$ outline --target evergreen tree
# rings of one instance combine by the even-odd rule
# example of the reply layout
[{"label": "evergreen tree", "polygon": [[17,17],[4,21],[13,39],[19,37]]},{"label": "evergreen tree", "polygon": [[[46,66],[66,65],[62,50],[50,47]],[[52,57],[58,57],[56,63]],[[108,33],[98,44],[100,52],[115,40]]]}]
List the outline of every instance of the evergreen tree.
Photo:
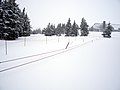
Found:
[{"label": "evergreen tree", "polygon": [[83,18],[82,19],[80,27],[81,31],[81,36],[87,36],[89,34],[88,27],[86,20]]},{"label": "evergreen tree", "polygon": [[0,0],[0,5],[2,2],[2,0]]},{"label": "evergreen tree", "polygon": [[44,28],[43,27],[42,34],[45,34],[46,32],[46,28]]},{"label": "evergreen tree", "polygon": [[71,22],[69,21],[71,21],[69,17],[68,23],[67,21],[65,33],[66,35],[64,36],[70,36],[71,26]]},{"label": "evergreen tree", "polygon": [[74,20],[74,22],[72,26],[71,33],[70,31],[71,36],[77,36],[78,34],[78,28],[79,30],[78,26]]},{"label": "evergreen tree", "polygon": [[51,36],[51,32],[50,29],[51,31],[50,26],[50,22],[45,30],[45,36]]},{"label": "evergreen tree", "polygon": [[2,39],[3,33],[3,29],[4,25],[3,20],[3,10],[2,5],[3,5],[1,0],[0,1],[0,39]]},{"label": "evergreen tree", "polygon": [[45,32],[45,36],[50,36],[55,35],[55,26],[50,24],[50,22],[45,30],[44,28]]},{"label": "evergreen tree", "polygon": [[40,28],[32,31],[31,30],[31,34],[41,34],[42,32]]},{"label": "evergreen tree", "polygon": [[23,32],[23,36],[30,36],[30,33],[31,29],[29,28],[31,28],[29,19],[27,15],[28,14],[25,14],[24,19],[24,23]]},{"label": "evergreen tree", "polygon": [[14,4],[16,0],[8,0],[9,3]]},{"label": "evergreen tree", "polygon": [[11,0],[9,1],[14,4],[13,5],[14,14],[16,18],[15,23],[16,21],[16,23],[15,27],[17,31],[19,34],[19,36],[23,36],[21,34],[23,30],[22,24],[23,26],[22,17],[22,13],[18,6],[15,2],[15,0]]},{"label": "evergreen tree", "polygon": [[30,34],[31,28],[29,19],[27,14],[25,14],[25,9],[24,7],[22,14],[22,22],[21,20],[22,24],[22,28],[23,28],[22,32],[22,36],[30,36]]},{"label": "evergreen tree", "polygon": [[6,39],[13,40],[17,38],[19,37],[17,36],[23,36],[23,29],[24,29],[26,30],[28,34],[26,35],[29,35],[28,31],[29,32],[30,30],[30,23],[28,18],[27,15],[23,15],[17,4],[14,2],[17,0],[6,0],[2,2],[0,0],[0,39]]},{"label": "evergreen tree", "polygon": [[51,34],[54,35],[55,35],[55,25],[51,25],[50,30],[51,28]]},{"label": "evergreen tree", "polygon": [[65,34],[66,25],[64,24],[62,24],[62,25],[61,29],[62,27],[61,33],[64,34]]},{"label": "evergreen tree", "polygon": [[3,7],[3,20],[4,24],[3,31],[3,39],[8,39],[13,40],[17,38],[18,38],[19,34],[18,33],[17,27],[16,29],[17,22],[16,22],[18,17],[17,16],[15,13],[15,6],[16,6],[15,2],[13,2],[7,1],[9,2],[5,1],[3,3],[2,9]]},{"label": "evergreen tree", "polygon": [[62,32],[61,33],[62,29],[61,23],[59,24],[58,24],[56,29],[55,30],[55,35],[60,36],[61,36]]},{"label": "evergreen tree", "polygon": [[102,33],[103,37],[107,37],[110,38],[111,37],[111,33],[114,28],[109,24],[111,23],[109,23],[105,30],[104,32],[103,30],[103,35]]}]

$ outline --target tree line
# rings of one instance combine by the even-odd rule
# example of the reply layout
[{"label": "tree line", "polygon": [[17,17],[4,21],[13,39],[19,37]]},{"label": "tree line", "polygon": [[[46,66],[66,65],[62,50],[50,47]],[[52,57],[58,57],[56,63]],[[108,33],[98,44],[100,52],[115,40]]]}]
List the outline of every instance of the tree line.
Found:
[{"label": "tree line", "polygon": [[[45,36],[50,36],[54,35],[61,36],[61,34],[65,34],[65,36],[79,36],[77,35],[84,36],[88,36],[89,32],[88,26],[89,28],[89,26],[84,18],[82,18],[80,26],[77,24],[76,24],[75,19],[73,24],[71,24],[71,22],[70,18],[69,18],[67,23],[65,24],[63,24],[59,23],[56,28],[55,25],[49,23],[46,28],[45,27],[42,31],[42,34],[45,34]],[[102,33],[103,37],[111,38],[109,37],[111,37],[111,33],[114,29],[110,24],[109,22],[107,25],[103,23],[103,35]]]},{"label": "tree line", "polygon": [[25,8],[22,10],[21,10],[16,2],[15,1],[17,0],[3,0],[5,1],[0,0],[0,39],[10,40],[14,40],[19,37],[24,36],[30,36],[31,27],[30,25],[30,21],[26,12],[25,13]]},{"label": "tree line", "polygon": [[79,32],[77,31],[81,30],[81,34],[79,35],[83,36],[87,36],[89,34],[88,25],[85,19],[83,17],[80,25],[80,27],[77,23],[76,25],[75,19],[73,24],[71,24],[71,22],[70,18],[69,18],[67,23],[65,24],[63,24],[59,23],[56,28],[55,25],[49,23],[46,28],[45,27],[42,31],[42,34],[45,34],[45,36],[50,36],[54,35],[61,36],[61,34],[65,34],[65,36],[78,36],[79,34]]}]

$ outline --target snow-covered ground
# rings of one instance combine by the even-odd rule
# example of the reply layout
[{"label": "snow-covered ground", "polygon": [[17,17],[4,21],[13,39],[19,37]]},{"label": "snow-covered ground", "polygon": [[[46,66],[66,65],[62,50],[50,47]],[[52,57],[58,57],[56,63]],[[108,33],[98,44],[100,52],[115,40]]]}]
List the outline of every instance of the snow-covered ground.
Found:
[{"label": "snow-covered ground", "polygon": [[[120,90],[120,54],[119,56],[120,50],[120,33],[118,32],[113,32],[112,34],[112,38],[103,38],[100,32],[91,32],[88,37],[63,37],[65,36],[58,37],[54,36],[50,37],[46,37],[42,35],[33,35],[29,37],[23,38],[25,37],[22,37],[15,41],[7,41],[7,56],[6,53],[5,41],[1,40],[0,43],[0,90]],[[69,42],[68,48],[66,49],[65,49],[68,43]],[[8,62],[5,61],[10,61]]]}]

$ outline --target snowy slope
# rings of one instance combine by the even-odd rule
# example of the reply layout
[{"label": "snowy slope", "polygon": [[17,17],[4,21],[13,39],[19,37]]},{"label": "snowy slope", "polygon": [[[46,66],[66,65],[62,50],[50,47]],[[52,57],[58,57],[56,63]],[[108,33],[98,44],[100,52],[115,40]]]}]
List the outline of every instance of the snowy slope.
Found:
[{"label": "snowy slope", "polygon": [[[0,55],[0,61],[4,61],[13,59],[15,58],[27,56],[36,54],[46,52],[53,50],[63,49],[65,48],[67,43],[70,42],[70,44],[67,50],[68,50],[69,51],[64,50],[65,52],[36,62],[23,66],[6,71],[2,72],[0,72],[0,90],[119,90],[120,88],[120,57],[119,52],[120,54],[120,33],[116,32],[112,33],[112,38],[102,38],[101,33],[93,32],[87,37],[74,37],[70,38],[66,37],[59,37],[59,41],[55,36],[53,37],[48,37],[47,45],[46,42],[46,37],[39,36],[34,36],[34,35],[26,39],[28,40],[25,47],[23,42],[23,38],[20,38],[20,39],[16,41],[8,42],[8,55],[5,55],[4,48],[4,41],[0,41],[0,50],[1,48]],[[0,70],[4,69],[6,67],[12,66],[26,62],[34,60],[51,55],[53,54],[51,52],[50,54],[24,59],[16,62],[0,63]],[[78,46],[76,48],[72,49],[70,48],[73,47]]]}]

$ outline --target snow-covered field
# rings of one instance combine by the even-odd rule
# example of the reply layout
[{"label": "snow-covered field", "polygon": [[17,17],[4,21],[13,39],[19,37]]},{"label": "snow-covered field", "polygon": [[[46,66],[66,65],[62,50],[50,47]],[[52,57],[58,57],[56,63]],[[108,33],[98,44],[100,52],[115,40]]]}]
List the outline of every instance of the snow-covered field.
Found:
[{"label": "snow-covered field", "polygon": [[[13,41],[8,41],[6,42],[2,40],[0,42],[0,90],[120,90],[120,33],[118,32],[113,32],[112,34],[112,38],[103,38],[100,32],[91,32],[88,37],[66,37],[62,36],[60,37],[54,36],[50,37],[46,37],[42,35],[32,35],[29,37],[25,37],[27,38],[22,37],[17,40]],[[6,45],[4,44],[7,44],[7,56],[6,53]],[[66,49],[65,49],[68,43],[69,42],[68,48]]]}]

